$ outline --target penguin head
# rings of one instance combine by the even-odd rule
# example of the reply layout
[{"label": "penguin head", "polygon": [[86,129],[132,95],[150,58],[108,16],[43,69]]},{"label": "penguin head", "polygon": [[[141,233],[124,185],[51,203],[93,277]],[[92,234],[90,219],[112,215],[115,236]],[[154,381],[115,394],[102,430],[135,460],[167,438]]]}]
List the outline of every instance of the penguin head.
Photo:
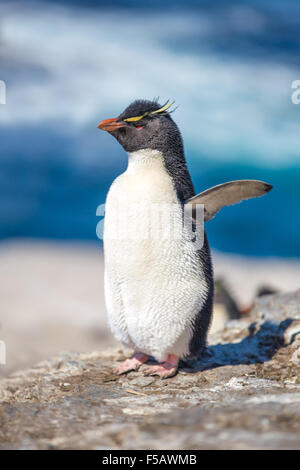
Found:
[{"label": "penguin head", "polygon": [[181,136],[176,124],[172,119],[168,111],[173,103],[166,102],[162,107],[157,101],[137,100],[132,103],[116,118],[103,120],[98,126],[99,129],[109,132],[122,145],[126,152],[133,152],[139,150],[148,148],[163,151],[168,146],[181,142]]}]

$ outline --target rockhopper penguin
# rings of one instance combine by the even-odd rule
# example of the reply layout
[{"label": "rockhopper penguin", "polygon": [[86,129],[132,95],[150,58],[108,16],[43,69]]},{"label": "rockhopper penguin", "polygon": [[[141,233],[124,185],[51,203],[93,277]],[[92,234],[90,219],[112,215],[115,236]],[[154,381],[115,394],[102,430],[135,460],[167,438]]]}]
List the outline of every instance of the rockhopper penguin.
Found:
[{"label": "rockhopper penguin", "polygon": [[[192,238],[183,233],[183,215],[186,205],[204,204],[204,221],[209,220],[224,206],[252,197],[263,195],[271,189],[271,185],[258,181],[236,181],[214,187],[196,196],[191,178],[186,164],[181,134],[169,111],[171,104],[167,102],[163,107],[155,101],[137,100],[127,107],[119,117],[102,121],[97,128],[107,131],[118,140],[128,155],[128,168],[112,184],[106,199],[104,228],[105,298],[110,328],[117,339],[134,350],[133,356],[116,367],[115,373],[120,374],[136,370],[152,356],[157,360],[158,365],[149,365],[145,375],[159,375],[162,379],[176,375],[180,358],[198,357],[204,349],[212,312],[213,298],[213,273],[209,246],[205,231],[202,246],[196,250]],[[153,223],[151,207],[164,207],[164,217],[171,217],[173,230],[183,236],[151,236]],[[120,220],[127,221],[132,236],[120,235]],[[147,236],[139,236],[142,227],[150,228]]]}]

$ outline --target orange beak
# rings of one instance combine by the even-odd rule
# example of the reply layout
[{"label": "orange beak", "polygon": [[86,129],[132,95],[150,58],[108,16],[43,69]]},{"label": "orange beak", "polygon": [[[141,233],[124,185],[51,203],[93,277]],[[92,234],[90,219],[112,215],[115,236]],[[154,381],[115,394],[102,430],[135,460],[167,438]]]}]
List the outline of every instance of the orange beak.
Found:
[{"label": "orange beak", "polygon": [[125,127],[126,124],[123,122],[117,122],[117,119],[119,118],[114,118],[112,119],[108,119],[104,120],[97,126],[98,128],[99,129],[110,132],[114,131],[120,128]]}]

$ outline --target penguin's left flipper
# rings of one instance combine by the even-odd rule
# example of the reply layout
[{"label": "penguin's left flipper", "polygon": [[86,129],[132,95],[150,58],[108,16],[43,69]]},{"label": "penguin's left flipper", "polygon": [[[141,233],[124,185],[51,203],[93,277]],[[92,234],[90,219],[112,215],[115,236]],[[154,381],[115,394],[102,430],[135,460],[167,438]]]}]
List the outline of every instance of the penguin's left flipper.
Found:
[{"label": "penguin's left flipper", "polygon": [[264,195],[272,189],[271,185],[262,181],[254,180],[236,180],[215,186],[187,200],[185,204],[204,204],[204,220],[205,222],[213,218],[224,206],[232,205],[247,199]]}]

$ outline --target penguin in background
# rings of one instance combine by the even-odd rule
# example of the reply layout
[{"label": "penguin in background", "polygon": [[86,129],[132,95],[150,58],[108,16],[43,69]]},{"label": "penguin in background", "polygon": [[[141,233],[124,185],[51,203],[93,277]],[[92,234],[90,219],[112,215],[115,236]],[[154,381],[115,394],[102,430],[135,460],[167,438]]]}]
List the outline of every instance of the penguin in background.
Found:
[{"label": "penguin in background", "polygon": [[109,325],[116,338],[125,346],[133,349],[133,355],[113,369],[117,375],[138,369],[152,357],[157,361],[158,365],[148,365],[144,375],[157,375],[164,379],[177,374],[179,359],[199,357],[204,350],[212,313],[214,285],[212,264],[209,246],[205,230],[203,234],[203,243],[199,249],[195,249],[192,238],[183,233],[182,237],[162,236],[124,236],[120,235],[120,219],[129,223],[131,235],[139,234],[142,227],[152,227],[154,223],[150,216],[149,207],[164,207],[164,216],[171,216],[173,229],[181,234],[184,208],[204,204],[204,222],[208,221],[224,206],[234,204],[248,198],[264,195],[273,187],[261,181],[249,180],[234,181],[216,186],[196,195],[186,163],[181,133],[170,115],[171,102],[161,106],[157,101],[137,100],[131,104],[116,118],[104,120],[98,125],[99,129],[109,132],[122,146],[128,155],[128,166],[125,172],[116,178],[110,188],[106,200],[103,238],[105,269],[104,279],[106,304]]}]

